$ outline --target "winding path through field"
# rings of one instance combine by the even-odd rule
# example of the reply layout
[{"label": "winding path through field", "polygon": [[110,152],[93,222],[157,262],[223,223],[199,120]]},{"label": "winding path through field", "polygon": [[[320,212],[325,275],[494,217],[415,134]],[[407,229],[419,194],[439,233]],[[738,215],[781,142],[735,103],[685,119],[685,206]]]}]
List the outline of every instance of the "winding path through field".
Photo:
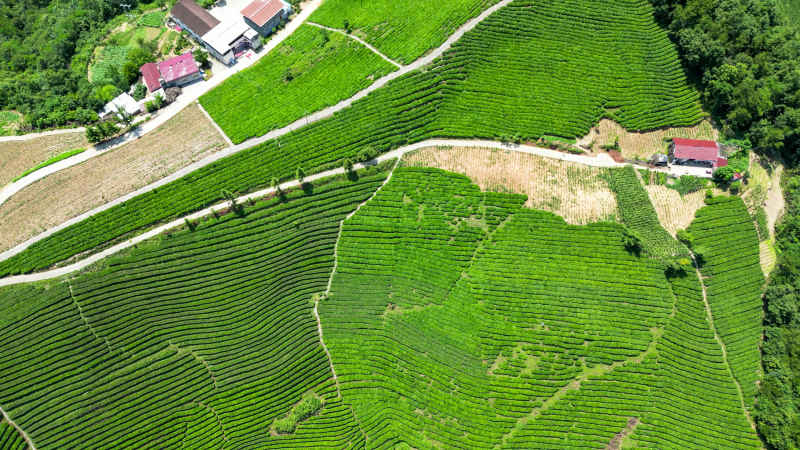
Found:
[{"label": "winding path through field", "polygon": [[703,276],[699,270],[695,256],[692,253],[692,258],[698,279],[701,286],[704,305],[707,315],[707,320],[717,342],[720,346],[724,363],[726,368],[732,379],[737,391],[741,404],[742,409],[745,416],[752,429],[756,430],[755,424],[750,414],[745,405],[743,393],[741,386],[734,374],[730,365],[727,354],[727,349],[723,341],[719,335],[715,326],[713,316],[710,305],[707,298],[707,292]]},{"label": "winding path through field", "polygon": [[316,27],[333,32],[341,34],[358,42],[386,61],[398,68],[402,68],[402,65],[391,59],[376,48],[363,40],[356,36],[351,33],[348,33],[342,30],[330,27],[313,22],[307,22],[308,25]]}]

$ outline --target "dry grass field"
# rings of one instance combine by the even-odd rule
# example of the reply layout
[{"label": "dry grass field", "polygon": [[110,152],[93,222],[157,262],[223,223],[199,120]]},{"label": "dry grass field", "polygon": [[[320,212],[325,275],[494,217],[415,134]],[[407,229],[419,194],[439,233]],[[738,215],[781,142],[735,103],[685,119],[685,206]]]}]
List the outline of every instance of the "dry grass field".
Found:
[{"label": "dry grass field", "polygon": [[59,154],[78,148],[87,147],[88,143],[83,132],[70,133],[45,136],[23,141],[16,141],[0,142],[0,186],[4,186],[27,170]]},{"label": "dry grass field", "polygon": [[183,167],[224,147],[224,140],[197,106],[193,104],[158,128],[139,139],[72,167],[45,178],[25,188],[0,206],[0,251],[10,248],[51,227],[166,176]]},{"label": "dry grass field", "polygon": [[[677,191],[661,185],[647,185],[645,188],[656,211],[661,225],[671,234],[675,236],[678,230],[685,229],[689,226],[695,217],[696,211],[705,205],[705,189],[681,197]],[[715,190],[715,194],[720,194],[723,192]]]},{"label": "dry grass field", "polygon": [[601,169],[516,152],[479,148],[451,148],[444,147],[423,149],[405,157],[405,164],[413,166],[435,167],[466,175],[483,190],[521,193],[529,196],[526,206],[553,212],[563,217],[570,224],[584,224],[608,219],[616,220],[617,212],[616,199],[604,180],[599,177]]},{"label": "dry grass field", "polygon": [[698,139],[708,139],[717,140],[719,133],[708,121],[703,121],[694,127],[672,128],[661,129],[648,132],[629,132],[616,123],[607,119],[603,119],[592,129],[588,135],[580,140],[580,144],[587,144],[591,141],[595,141],[594,151],[600,150],[600,146],[613,144],[618,137],[623,158],[630,159],[649,159],[654,153],[666,151],[668,145],[664,142],[664,138],[679,137]]}]

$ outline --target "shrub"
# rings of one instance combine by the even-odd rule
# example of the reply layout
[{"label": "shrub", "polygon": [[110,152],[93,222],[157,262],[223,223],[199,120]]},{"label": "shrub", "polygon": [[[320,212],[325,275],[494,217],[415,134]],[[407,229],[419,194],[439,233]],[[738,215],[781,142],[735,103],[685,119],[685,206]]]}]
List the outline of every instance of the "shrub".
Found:
[{"label": "shrub", "polygon": [[144,84],[140,83],[137,83],[133,91],[133,98],[138,101],[142,99],[146,96],[147,92],[147,89]]},{"label": "shrub", "polygon": [[691,193],[696,192],[703,188],[706,184],[705,180],[698,177],[687,175],[683,175],[673,184],[667,186],[670,188],[678,191],[681,196]]}]

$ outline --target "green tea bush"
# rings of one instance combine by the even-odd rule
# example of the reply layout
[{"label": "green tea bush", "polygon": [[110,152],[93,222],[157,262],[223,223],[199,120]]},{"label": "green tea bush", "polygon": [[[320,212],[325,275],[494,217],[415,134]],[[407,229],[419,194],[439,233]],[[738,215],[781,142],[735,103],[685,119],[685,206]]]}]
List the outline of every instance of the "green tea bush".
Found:
[{"label": "green tea bush", "polygon": [[[298,190],[287,193],[286,200],[271,198],[248,208],[245,217],[230,214],[196,224],[195,231],[178,231],[132,249],[83,274],[49,284],[0,289],[0,317],[7,318],[6,306],[19,304],[28,309],[0,327],[4,350],[0,355],[0,373],[16,375],[0,377],[0,405],[40,448],[141,448],[158,441],[158,448],[279,447],[307,447],[309,442],[325,443],[333,447],[363,447],[364,440],[348,406],[339,402],[328,360],[320,345],[311,297],[325,290],[334,265],[334,250],[341,221],[372,195],[386,177],[386,172],[361,173],[358,181],[336,180],[316,184],[313,195]],[[292,437],[272,437],[263,427],[287,413],[296,403],[296,420],[305,420]],[[313,399],[302,396],[311,390],[317,394]]]}]

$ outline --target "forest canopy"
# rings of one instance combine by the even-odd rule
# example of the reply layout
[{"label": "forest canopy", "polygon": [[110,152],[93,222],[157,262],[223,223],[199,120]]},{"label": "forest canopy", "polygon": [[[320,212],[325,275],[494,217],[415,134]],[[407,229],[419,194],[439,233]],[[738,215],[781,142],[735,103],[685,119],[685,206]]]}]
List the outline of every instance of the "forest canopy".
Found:
[{"label": "forest canopy", "polygon": [[800,35],[796,27],[777,5],[776,0],[651,0],[655,7],[657,17],[668,30],[673,40],[678,46],[685,65],[702,91],[705,105],[729,137],[749,138],[756,149],[768,154],[781,155],[794,162],[800,155]]},{"label": "forest canopy", "polygon": [[124,12],[123,3],[135,9],[139,2],[134,0],[17,0],[12,2],[0,2],[0,110],[15,110],[24,114],[23,131],[77,124],[84,124],[97,120],[96,110],[104,104],[103,86],[93,85],[88,80],[87,71],[94,49],[103,40],[109,20]]}]

